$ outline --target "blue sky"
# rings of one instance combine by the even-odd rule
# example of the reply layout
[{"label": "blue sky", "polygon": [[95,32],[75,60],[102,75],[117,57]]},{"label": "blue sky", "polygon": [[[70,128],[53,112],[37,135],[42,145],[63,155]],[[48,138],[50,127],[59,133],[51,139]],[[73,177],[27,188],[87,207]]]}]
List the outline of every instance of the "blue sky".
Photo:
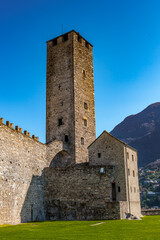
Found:
[{"label": "blue sky", "polygon": [[160,8],[160,0],[120,0],[90,1],[85,0],[77,1],[69,0],[65,1],[43,0],[0,0],[0,77],[1,81],[0,94],[0,116],[7,120],[40,137],[41,142],[45,142],[45,104],[46,70],[46,41],[59,35],[62,33],[62,23],[64,33],[73,29],[79,32],[85,38],[95,46],[93,50],[94,56],[95,101],[96,105],[96,123],[97,137],[104,129],[110,131],[127,116],[139,112],[152,103],[160,101],[160,16],[159,12]]}]

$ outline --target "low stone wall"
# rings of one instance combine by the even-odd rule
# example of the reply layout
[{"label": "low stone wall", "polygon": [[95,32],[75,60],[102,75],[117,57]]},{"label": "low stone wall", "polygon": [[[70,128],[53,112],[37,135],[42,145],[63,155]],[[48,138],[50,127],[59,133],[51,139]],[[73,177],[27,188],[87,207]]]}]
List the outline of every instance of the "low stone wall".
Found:
[{"label": "low stone wall", "polygon": [[118,219],[125,218],[125,213],[128,212],[128,206],[125,201],[123,202],[112,202],[111,199],[112,192],[111,185],[114,179],[115,170],[114,167],[109,166],[105,166],[105,173],[103,174],[100,173],[100,166],[90,166],[86,164],[82,164],[66,168],[57,168],[55,167],[45,168],[44,172],[45,184],[45,190],[44,194],[46,215],[46,220],[84,220],[107,219]]},{"label": "low stone wall", "polygon": [[141,214],[142,212],[142,215],[150,216],[155,215],[160,215],[160,209],[142,209]]}]

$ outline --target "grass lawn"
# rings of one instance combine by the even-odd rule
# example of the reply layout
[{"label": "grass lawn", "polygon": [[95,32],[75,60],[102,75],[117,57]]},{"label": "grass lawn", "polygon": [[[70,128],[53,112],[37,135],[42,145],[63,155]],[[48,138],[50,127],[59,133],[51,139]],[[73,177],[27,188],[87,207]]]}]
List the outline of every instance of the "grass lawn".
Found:
[{"label": "grass lawn", "polygon": [[[119,239],[124,240],[128,239],[141,240],[141,239],[148,240],[160,240],[160,215],[158,216],[154,216],[144,217],[142,221],[136,220],[116,220],[94,221],[61,221],[33,223],[23,224],[11,226],[10,225],[6,226],[0,226],[0,240],[16,240],[37,239],[37,240],[41,239],[68,240],[110,240]],[[101,223],[103,224],[96,224]]]}]

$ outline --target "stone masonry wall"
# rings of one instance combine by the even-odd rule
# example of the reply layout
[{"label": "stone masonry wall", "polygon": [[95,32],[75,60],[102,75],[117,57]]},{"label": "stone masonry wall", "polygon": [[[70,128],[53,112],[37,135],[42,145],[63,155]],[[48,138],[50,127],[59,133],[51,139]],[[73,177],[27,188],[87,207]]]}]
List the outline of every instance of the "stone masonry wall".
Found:
[{"label": "stone masonry wall", "polygon": [[[118,141],[113,137],[111,135],[104,131],[96,140],[94,143],[89,146],[89,163],[91,166],[94,165],[102,165],[100,164],[106,165],[110,165],[115,166],[115,175],[116,193],[116,200],[119,201],[127,201],[127,195],[126,182],[125,171],[124,150],[124,144]],[[118,188],[120,188],[120,192],[119,193]]]},{"label": "stone masonry wall", "polygon": [[46,165],[47,167],[46,158],[46,145],[45,145],[14,129],[12,125],[10,127],[5,125],[1,123],[0,126],[0,224],[12,224],[29,221],[38,220],[44,220],[43,190],[43,170]]},{"label": "stone masonry wall", "polygon": [[127,177],[126,175],[128,185],[127,190],[128,188],[128,195],[130,212],[134,215],[139,216],[141,215],[140,196],[139,188],[138,171],[138,158],[137,151],[136,151],[131,148],[126,146],[125,148],[126,160],[126,169],[127,167],[126,173]]},{"label": "stone masonry wall", "polygon": [[115,171],[113,167],[105,166],[105,174],[100,174],[100,166],[89,166],[85,164],[66,168],[57,168],[53,167],[49,168],[45,168],[44,174],[45,176],[45,197],[46,219],[51,220],[71,220],[78,219],[76,220],[103,219],[120,219],[120,204],[116,202],[111,202],[111,184],[114,179]]},{"label": "stone masonry wall", "polygon": [[[75,142],[74,119],[74,90],[73,83],[74,85],[73,78],[73,38],[72,33],[69,33],[67,42],[63,40],[63,36],[56,38],[57,44],[54,44],[53,40],[47,42],[47,76],[46,99],[46,143],[50,143],[52,141],[56,140],[61,141],[65,144],[65,136],[68,136],[68,142],[66,142],[67,151],[71,154],[73,161],[75,160]],[[59,125],[59,119],[63,122]]]},{"label": "stone masonry wall", "polygon": [[[84,39],[77,34],[73,32],[74,44],[73,50],[74,64],[74,99],[75,105],[74,103],[75,111],[75,151],[76,163],[87,162],[88,160],[88,146],[94,141],[96,137],[95,130],[95,113],[94,92],[94,88],[93,65],[93,56],[92,45],[90,44]],[[85,140],[83,145],[81,141],[82,137]]]}]

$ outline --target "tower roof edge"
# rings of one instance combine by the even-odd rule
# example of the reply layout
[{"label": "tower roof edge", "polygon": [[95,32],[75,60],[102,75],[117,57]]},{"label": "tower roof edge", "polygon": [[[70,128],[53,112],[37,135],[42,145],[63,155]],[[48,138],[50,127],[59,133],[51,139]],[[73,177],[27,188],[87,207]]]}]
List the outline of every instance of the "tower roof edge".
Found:
[{"label": "tower roof edge", "polygon": [[88,43],[93,47],[94,46],[83,37],[81,36],[79,32],[76,32],[74,29],[70,31],[56,37],[45,42],[47,43],[54,40],[55,39],[63,36],[69,33],[73,32],[77,34],[78,35]]}]

